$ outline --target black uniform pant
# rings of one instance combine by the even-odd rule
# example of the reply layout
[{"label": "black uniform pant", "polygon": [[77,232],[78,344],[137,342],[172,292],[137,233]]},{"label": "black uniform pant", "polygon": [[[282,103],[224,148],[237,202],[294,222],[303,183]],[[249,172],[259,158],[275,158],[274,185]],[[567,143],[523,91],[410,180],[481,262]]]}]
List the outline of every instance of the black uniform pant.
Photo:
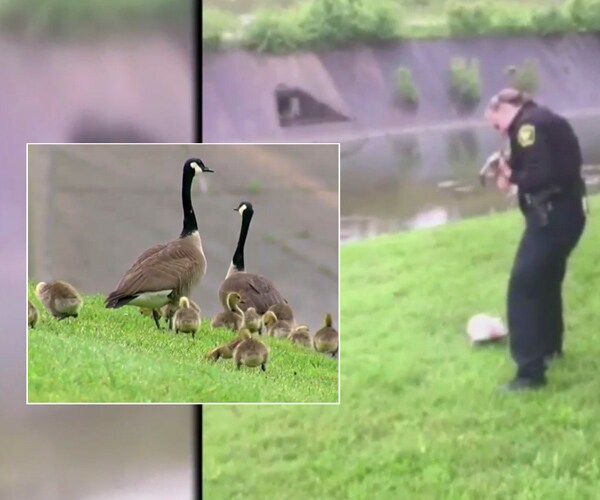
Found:
[{"label": "black uniform pant", "polygon": [[508,323],[511,354],[518,367],[517,377],[535,378],[542,377],[545,371],[544,357],[562,350],[563,333],[564,329],[562,301],[562,285],[566,271],[568,257],[576,246],[584,230],[586,218],[580,197],[566,197],[552,200],[545,224],[534,207],[523,207],[526,223],[526,228],[520,242],[509,281],[508,296]]}]

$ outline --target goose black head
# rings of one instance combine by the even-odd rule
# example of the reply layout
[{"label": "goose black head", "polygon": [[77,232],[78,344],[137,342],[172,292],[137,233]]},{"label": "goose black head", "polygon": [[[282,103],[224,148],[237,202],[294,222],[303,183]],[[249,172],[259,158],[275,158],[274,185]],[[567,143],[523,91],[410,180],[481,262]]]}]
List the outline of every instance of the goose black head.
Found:
[{"label": "goose black head", "polygon": [[243,201],[238,205],[238,207],[233,209],[243,215],[245,213],[253,213],[253,207],[251,203],[249,202]]},{"label": "goose black head", "polygon": [[189,170],[194,174],[198,174],[204,172],[215,172],[205,165],[203,161],[197,158],[191,158],[186,161],[184,165],[184,170]]}]

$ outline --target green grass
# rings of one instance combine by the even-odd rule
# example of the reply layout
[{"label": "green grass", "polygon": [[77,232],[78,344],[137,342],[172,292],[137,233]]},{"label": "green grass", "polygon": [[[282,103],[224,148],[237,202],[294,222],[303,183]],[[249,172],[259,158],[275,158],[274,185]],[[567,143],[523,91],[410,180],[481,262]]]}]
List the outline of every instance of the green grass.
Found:
[{"label": "green grass", "polygon": [[141,32],[150,29],[183,29],[188,32],[192,27],[190,17],[192,10],[190,0],[86,0],[82,1],[72,0],[0,0],[0,29],[45,38],[78,38],[117,33]]},{"label": "green grass", "polygon": [[466,320],[475,312],[503,313],[508,275],[523,222],[518,212],[478,218],[438,228],[384,237],[343,247],[341,254],[342,387],[340,407],[296,407],[206,408],[204,412],[204,485],[207,498],[242,498],[413,499],[533,500],[596,499],[600,490],[600,425],[600,343],[598,339],[600,271],[600,197],[594,197],[587,231],[573,256],[566,281],[566,356],[550,369],[548,386],[536,393],[502,394],[496,388],[515,373],[505,346],[472,348],[465,337]]},{"label": "green grass", "polygon": [[36,328],[29,330],[28,389],[31,402],[338,402],[338,369],[336,361],[285,340],[276,338],[263,339],[270,345],[271,355],[266,374],[260,370],[243,367],[238,371],[231,360],[221,360],[216,363],[207,361],[204,356],[212,348],[234,338],[236,334],[224,329],[211,329],[209,319],[204,320],[201,329],[193,340],[190,335],[156,330],[153,320],[140,314],[137,308],[127,307],[117,310],[108,310],[103,307],[103,296],[87,296],[79,318],[57,321],[42,309],[31,285],[28,294],[42,314]]},{"label": "green grass", "polygon": [[[203,22],[207,34],[203,45],[208,51],[223,47],[223,43],[214,44],[215,30],[221,30],[217,37],[221,40],[226,32],[234,37],[229,43],[261,52],[280,53],[307,50],[322,50],[362,43],[378,43],[393,40],[448,37],[453,36],[468,37],[488,35],[530,35],[549,36],[581,31],[600,32],[600,0],[564,0],[552,6],[542,0],[508,0],[496,3],[477,0],[405,0],[398,2],[387,0],[303,0],[294,2],[254,1],[231,0],[225,8],[221,2],[204,2],[208,9]],[[227,23],[227,29],[221,28],[224,10],[230,13],[253,12],[257,20],[244,29],[240,24]]]}]

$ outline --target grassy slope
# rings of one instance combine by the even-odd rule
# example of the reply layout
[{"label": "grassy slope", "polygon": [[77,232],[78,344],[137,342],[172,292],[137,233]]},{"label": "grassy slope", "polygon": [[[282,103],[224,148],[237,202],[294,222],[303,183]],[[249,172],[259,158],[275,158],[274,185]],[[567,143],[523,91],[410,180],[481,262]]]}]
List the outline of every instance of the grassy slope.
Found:
[{"label": "grassy slope", "polygon": [[[204,355],[215,346],[234,338],[235,334],[223,329],[211,330],[209,318],[205,320],[194,341],[189,335],[156,330],[152,320],[139,314],[137,308],[107,310],[102,306],[103,296],[85,297],[84,307],[79,318],[56,321],[44,310],[36,328],[29,331],[29,402],[261,402],[337,402],[338,385],[336,361],[281,339],[267,338],[271,351],[271,358],[266,374],[258,369],[243,368],[238,372],[231,360],[222,360],[215,364],[204,359]],[[36,306],[40,305],[30,284],[29,295]]]},{"label": "grassy slope", "polygon": [[508,272],[522,224],[517,213],[474,219],[446,227],[386,237],[346,247],[342,251],[342,394],[341,407],[301,407],[205,408],[204,423],[205,490],[209,498],[456,499],[596,499],[600,488],[600,426],[600,344],[598,337],[600,270],[600,197],[594,197],[588,229],[571,262],[566,284],[568,338],[566,342],[567,357],[556,364],[549,373],[550,385],[537,393],[501,394],[495,387],[513,375],[514,367],[504,347],[471,349],[465,338],[465,323],[471,314],[482,311],[503,313]]}]

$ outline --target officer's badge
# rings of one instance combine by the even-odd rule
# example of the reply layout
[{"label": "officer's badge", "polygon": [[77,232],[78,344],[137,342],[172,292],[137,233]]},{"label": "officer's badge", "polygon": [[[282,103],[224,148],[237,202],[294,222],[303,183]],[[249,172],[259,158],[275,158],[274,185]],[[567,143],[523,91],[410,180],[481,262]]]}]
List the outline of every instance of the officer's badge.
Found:
[{"label": "officer's badge", "polygon": [[524,124],[519,128],[517,137],[519,144],[523,147],[527,147],[533,145],[535,142],[535,127],[530,124]]}]

